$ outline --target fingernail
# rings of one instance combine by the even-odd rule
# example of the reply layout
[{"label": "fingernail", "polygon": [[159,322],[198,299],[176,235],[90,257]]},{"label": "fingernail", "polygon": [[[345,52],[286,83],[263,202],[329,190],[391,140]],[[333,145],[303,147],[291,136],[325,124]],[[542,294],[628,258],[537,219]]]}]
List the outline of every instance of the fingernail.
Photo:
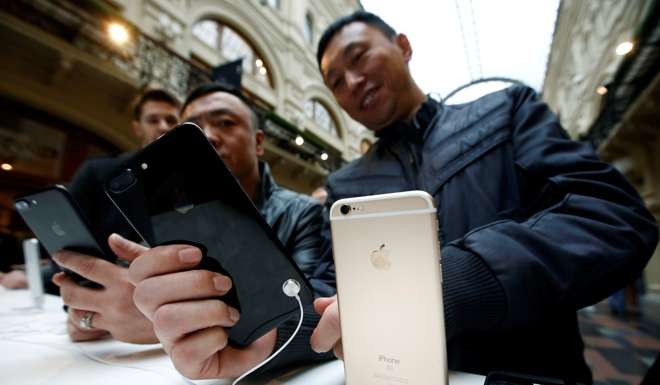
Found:
[{"label": "fingernail", "polygon": [[181,262],[189,264],[190,263],[196,263],[200,261],[201,257],[201,252],[198,248],[190,247],[191,248],[186,248],[179,251],[178,254]]},{"label": "fingernail", "polygon": [[54,275],[53,274],[52,281],[55,285],[60,286],[61,280],[64,274],[63,272],[59,272]]},{"label": "fingernail", "polygon": [[215,287],[218,291],[224,292],[228,291],[231,287],[231,281],[228,277],[221,275],[216,275],[213,279],[213,283]]},{"label": "fingernail", "polygon": [[52,255],[53,260],[55,260],[59,265],[62,261],[62,258],[60,253],[56,253]]},{"label": "fingernail", "polygon": [[231,321],[236,322],[239,320],[240,316],[239,311],[231,307],[229,307],[229,316]]},{"label": "fingernail", "polygon": [[127,241],[127,240],[118,234],[116,233],[112,233],[110,236],[110,237],[113,241],[118,243],[122,246],[126,246],[128,242]]}]

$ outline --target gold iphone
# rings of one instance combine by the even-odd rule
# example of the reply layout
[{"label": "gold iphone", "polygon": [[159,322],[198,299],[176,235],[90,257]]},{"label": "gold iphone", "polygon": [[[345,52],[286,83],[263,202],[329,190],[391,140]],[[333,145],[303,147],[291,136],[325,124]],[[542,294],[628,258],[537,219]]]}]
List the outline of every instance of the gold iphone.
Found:
[{"label": "gold iphone", "polygon": [[422,190],[338,200],[331,208],[330,214],[344,355],[346,385],[378,385],[405,384],[412,385],[447,384],[447,370],[440,248],[436,212],[432,197]]}]

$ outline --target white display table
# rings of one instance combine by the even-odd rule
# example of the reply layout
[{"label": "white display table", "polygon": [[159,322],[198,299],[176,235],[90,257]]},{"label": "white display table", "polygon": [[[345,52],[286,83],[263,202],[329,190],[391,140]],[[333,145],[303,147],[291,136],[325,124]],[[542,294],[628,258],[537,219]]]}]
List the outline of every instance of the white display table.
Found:
[{"label": "white display table", "polygon": [[[120,342],[110,339],[99,341],[76,343],[70,341],[66,332],[66,314],[62,310],[62,303],[59,297],[46,294],[43,309],[32,308],[32,300],[27,290],[6,290],[0,286],[0,383],[10,385],[32,385],[36,384],[63,385],[158,384],[162,385],[211,384],[230,384],[226,381],[188,381],[176,371],[160,345],[137,345]],[[340,360],[319,365],[294,370],[276,378],[267,380],[266,385],[343,385],[343,366]],[[450,385],[483,385],[484,376],[460,373],[450,373]],[[240,384],[256,384],[247,379]]]}]

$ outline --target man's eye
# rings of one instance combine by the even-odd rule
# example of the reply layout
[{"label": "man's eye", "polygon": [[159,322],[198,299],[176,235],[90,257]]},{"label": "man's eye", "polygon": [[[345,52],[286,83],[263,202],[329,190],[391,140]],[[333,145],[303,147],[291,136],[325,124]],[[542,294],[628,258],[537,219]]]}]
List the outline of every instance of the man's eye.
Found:
[{"label": "man's eye", "polygon": [[342,78],[340,77],[336,79],[338,80],[333,81],[332,84],[332,89],[338,89],[343,83]]},{"label": "man's eye", "polygon": [[365,52],[363,49],[362,51],[360,51],[355,55],[353,57],[352,63],[355,64],[357,64],[362,57]]},{"label": "man's eye", "polygon": [[227,119],[218,119],[214,121],[213,120],[212,125],[219,128],[223,128],[228,127],[234,124],[235,123],[231,120]]}]

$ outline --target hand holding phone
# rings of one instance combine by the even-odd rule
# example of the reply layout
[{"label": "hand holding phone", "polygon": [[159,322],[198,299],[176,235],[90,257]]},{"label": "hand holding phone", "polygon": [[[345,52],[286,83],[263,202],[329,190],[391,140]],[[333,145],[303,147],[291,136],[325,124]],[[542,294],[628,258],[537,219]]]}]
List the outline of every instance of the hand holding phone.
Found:
[{"label": "hand holding phone", "polygon": [[[62,250],[53,256],[61,266],[81,274],[103,286],[103,290],[92,289],[78,285],[66,275],[61,273],[54,276],[53,281],[59,287],[63,302],[69,306],[67,328],[71,339],[75,341],[97,339],[109,332],[117,340],[132,343],[154,343],[158,342],[153,330],[153,325],[136,306],[133,300],[135,288],[129,279],[129,270],[125,267],[101,259]],[[123,260],[129,262],[148,250],[140,245],[129,243],[119,236],[115,234],[109,237],[108,243],[114,254]]]},{"label": "hand holding phone", "polygon": [[[447,384],[447,366],[441,267],[436,212],[432,197],[424,191],[405,192],[352,198],[337,201],[330,209],[333,248],[337,279],[338,302],[346,379],[347,385],[384,385],[392,383],[427,384]],[[330,336],[329,340],[336,339],[332,329],[321,324],[317,337]],[[321,348],[328,348],[321,337]]]},{"label": "hand holding phone", "polygon": [[[235,346],[246,346],[299,312],[297,302],[282,293],[282,284],[289,279],[295,279],[301,285],[300,296],[302,303],[311,304],[313,295],[308,282],[245,192],[219,156],[199,127],[191,123],[183,123],[130,157],[106,184],[106,193],[144,241],[155,250],[167,245],[182,244],[194,245],[202,251],[201,265],[188,266],[189,270],[214,272],[230,278],[233,284],[229,291],[221,295],[208,295],[241,312],[240,321],[228,328],[229,342]],[[170,281],[166,285],[176,285]]]},{"label": "hand holding phone", "polygon": [[[66,188],[60,185],[56,185],[46,189],[15,198],[14,202],[17,210],[26,223],[51,256],[62,249],[96,257],[112,262],[117,259],[108,247],[105,241],[101,241],[89,226],[82,212]],[[90,287],[99,287],[101,285],[70,271],[66,271],[78,284]]]},{"label": "hand holding phone", "polygon": [[198,248],[183,244],[174,244],[152,248],[133,261],[129,269],[130,278],[136,288],[134,298],[138,307],[154,323],[154,329],[165,349],[171,357],[176,367],[188,378],[226,378],[237,377],[266,358],[274,349],[277,331],[272,330],[241,348],[229,346],[230,330],[243,318],[239,311],[221,299],[232,287],[233,282],[224,275],[207,270],[195,269],[202,259],[202,251]]}]

